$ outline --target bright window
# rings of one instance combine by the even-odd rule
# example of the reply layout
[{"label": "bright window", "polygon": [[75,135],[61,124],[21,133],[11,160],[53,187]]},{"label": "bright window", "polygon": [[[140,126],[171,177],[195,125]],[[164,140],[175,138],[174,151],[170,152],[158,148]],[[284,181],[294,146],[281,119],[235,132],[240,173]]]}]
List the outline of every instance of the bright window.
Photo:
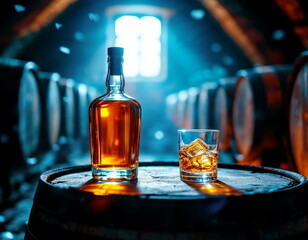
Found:
[{"label": "bright window", "polygon": [[162,56],[161,51],[162,47],[161,40],[161,21],[158,17],[152,16],[123,15],[115,19],[115,46],[125,47],[125,59],[128,61],[124,61],[124,69],[126,77],[156,77],[160,75],[161,71],[161,60]]},{"label": "bright window", "polygon": [[107,33],[107,47],[112,46],[124,47],[124,74],[127,80],[132,81],[140,81],[144,82],[155,81],[162,81],[166,79],[167,75],[167,22],[173,14],[173,11],[169,9],[153,6],[145,5],[114,5],[106,9],[106,15],[108,16]]}]

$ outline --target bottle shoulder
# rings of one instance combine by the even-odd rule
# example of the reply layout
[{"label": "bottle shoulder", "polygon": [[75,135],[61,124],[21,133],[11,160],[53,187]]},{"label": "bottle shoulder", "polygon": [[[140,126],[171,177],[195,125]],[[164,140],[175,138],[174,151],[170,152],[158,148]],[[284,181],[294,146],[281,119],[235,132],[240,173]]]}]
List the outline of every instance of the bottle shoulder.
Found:
[{"label": "bottle shoulder", "polygon": [[123,101],[128,100],[135,100],[134,98],[130,96],[123,92],[108,92],[103,95],[97,98],[100,100],[116,100],[120,101],[119,100]]},{"label": "bottle shoulder", "polygon": [[136,105],[136,107],[141,108],[141,106],[139,102],[135,99],[125,94],[123,94],[120,96],[111,96],[107,94],[105,94],[95,99],[90,103],[89,108],[95,108],[101,105],[107,104],[111,104],[124,103],[128,105]]}]

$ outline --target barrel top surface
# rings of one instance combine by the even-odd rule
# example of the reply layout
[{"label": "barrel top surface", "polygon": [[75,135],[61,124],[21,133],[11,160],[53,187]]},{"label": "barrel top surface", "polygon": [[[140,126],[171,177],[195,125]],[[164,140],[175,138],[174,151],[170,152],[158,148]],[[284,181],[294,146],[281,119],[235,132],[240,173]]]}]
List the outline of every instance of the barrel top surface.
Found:
[{"label": "barrel top surface", "polygon": [[210,197],[221,195],[235,196],[272,193],[291,189],[306,183],[306,178],[299,174],[292,172],[278,169],[261,167],[229,164],[220,164],[218,171],[218,180],[213,182],[201,183],[184,182],[180,180],[179,172],[179,168],[175,163],[163,164],[165,165],[151,164],[141,165],[138,169],[138,180],[135,182],[98,182],[92,179],[92,177],[90,165],[64,168],[62,169],[57,169],[46,172],[41,175],[41,181],[54,188],[80,190],[78,191],[88,192],[99,196],[124,195],[145,196],[148,198],[183,198],[187,197],[200,198]]}]

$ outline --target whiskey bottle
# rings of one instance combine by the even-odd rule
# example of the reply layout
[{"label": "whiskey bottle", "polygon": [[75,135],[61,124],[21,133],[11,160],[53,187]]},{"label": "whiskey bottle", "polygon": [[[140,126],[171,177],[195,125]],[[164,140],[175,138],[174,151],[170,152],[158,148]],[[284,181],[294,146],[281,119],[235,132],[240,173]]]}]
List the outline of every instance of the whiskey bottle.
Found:
[{"label": "whiskey bottle", "polygon": [[107,90],[105,94],[93,100],[89,107],[90,146],[92,173],[94,179],[105,181],[120,181],[135,180],[137,177],[137,172],[139,157],[140,134],[141,118],[141,106],[135,99],[125,94],[124,89],[125,82],[122,68],[123,61],[124,49],[119,47],[110,47],[108,50],[108,71],[106,81],[106,86]]}]

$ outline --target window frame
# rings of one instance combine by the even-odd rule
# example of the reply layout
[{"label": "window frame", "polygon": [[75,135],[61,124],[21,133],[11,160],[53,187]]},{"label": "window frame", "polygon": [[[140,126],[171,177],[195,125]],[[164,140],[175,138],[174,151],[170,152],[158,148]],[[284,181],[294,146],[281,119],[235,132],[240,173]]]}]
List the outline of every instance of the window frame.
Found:
[{"label": "window frame", "polygon": [[[108,18],[106,31],[107,30],[106,37],[107,35],[107,46],[114,46],[116,38],[115,29],[115,20],[121,16],[126,15],[136,16],[139,18],[142,16],[150,16],[157,17],[161,22],[161,38],[160,36],[161,44],[161,59],[160,63],[161,65],[160,70],[160,74],[156,76],[150,77],[143,76],[137,75],[139,76],[131,77],[125,76],[126,80],[134,82],[160,82],[165,80],[167,76],[167,68],[168,70],[167,61],[167,24],[169,19],[172,15],[173,11],[169,9],[154,6],[144,5],[117,5],[106,8],[106,14]],[[124,69],[124,76],[125,74],[125,67]],[[125,58],[125,51],[124,53],[124,58]],[[126,60],[129,61],[129,59],[124,59]]]}]

